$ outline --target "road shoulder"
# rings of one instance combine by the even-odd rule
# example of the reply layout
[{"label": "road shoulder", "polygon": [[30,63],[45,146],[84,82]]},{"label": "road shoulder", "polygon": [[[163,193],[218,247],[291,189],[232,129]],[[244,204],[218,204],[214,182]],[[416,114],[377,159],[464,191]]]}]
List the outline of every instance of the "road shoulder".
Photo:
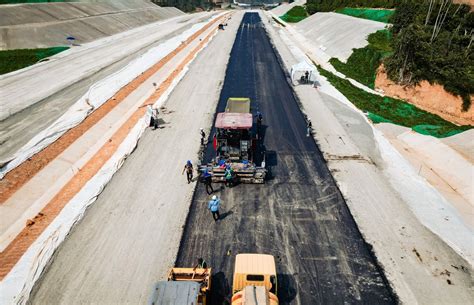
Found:
[{"label": "road shoulder", "polygon": [[[348,106],[310,86],[297,86],[295,91],[301,102],[306,114],[312,119],[317,143],[323,153],[337,183],[366,242],[372,246],[374,253],[401,302],[409,304],[447,303],[469,303],[473,296],[471,288],[473,284],[468,263],[438,237],[423,226],[403,200],[401,195],[391,186],[383,172],[384,165],[382,161],[380,150],[368,123],[354,110]],[[283,43],[278,32],[282,30],[267,17],[263,17],[268,32],[288,71],[298,61],[287,46]]]}]

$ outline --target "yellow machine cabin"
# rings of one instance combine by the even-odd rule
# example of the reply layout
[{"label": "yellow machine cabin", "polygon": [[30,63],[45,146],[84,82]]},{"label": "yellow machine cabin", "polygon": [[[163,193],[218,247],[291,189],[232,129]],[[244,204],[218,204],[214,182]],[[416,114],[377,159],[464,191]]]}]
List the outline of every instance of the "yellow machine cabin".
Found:
[{"label": "yellow machine cabin", "polygon": [[278,305],[278,298],[276,297],[277,289],[277,277],[274,256],[263,254],[238,254],[236,257],[233,282],[233,290],[232,305]]}]

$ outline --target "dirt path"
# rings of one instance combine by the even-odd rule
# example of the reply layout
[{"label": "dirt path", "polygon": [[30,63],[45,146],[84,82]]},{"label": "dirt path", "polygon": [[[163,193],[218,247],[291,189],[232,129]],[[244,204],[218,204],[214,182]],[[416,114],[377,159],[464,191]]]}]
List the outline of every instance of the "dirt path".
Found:
[{"label": "dirt path", "polygon": [[246,14],[235,42],[217,112],[224,110],[226,99],[231,96],[249,96],[253,101],[253,109],[262,111],[264,118],[264,148],[267,153],[266,163],[270,171],[270,178],[265,185],[239,185],[234,188],[217,191],[223,202],[222,219],[215,224],[206,206],[209,197],[201,185],[197,188],[183,237],[176,266],[192,266],[198,257],[204,257],[215,273],[213,279],[214,290],[212,304],[228,304],[235,254],[251,252],[273,254],[277,260],[280,304],[394,304],[394,298],[368,247],[365,243],[313,139],[306,136],[306,123],[261,23],[257,13]]}]

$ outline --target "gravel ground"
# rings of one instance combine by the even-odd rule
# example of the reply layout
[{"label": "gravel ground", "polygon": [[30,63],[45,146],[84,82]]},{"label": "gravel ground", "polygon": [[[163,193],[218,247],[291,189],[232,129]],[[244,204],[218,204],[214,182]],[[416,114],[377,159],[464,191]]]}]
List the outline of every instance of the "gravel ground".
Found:
[{"label": "gravel ground", "polygon": [[181,171],[187,159],[194,160],[199,148],[199,128],[209,126],[213,116],[233,40],[241,18],[241,13],[235,13],[225,31],[219,31],[217,35],[191,65],[188,73],[171,94],[161,117],[163,128],[153,131],[148,129],[140,140],[137,149],[125,163],[57,252],[50,266],[36,286],[30,300],[30,304],[142,304],[147,301],[154,283],[165,278],[169,269],[174,263],[190,202],[194,189],[194,184],[187,184]]}]

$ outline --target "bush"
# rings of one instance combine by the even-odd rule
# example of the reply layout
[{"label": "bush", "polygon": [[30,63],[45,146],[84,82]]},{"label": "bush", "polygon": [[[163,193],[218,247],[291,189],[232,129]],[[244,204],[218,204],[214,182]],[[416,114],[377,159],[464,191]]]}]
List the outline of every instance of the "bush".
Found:
[{"label": "bush", "polygon": [[376,21],[381,22],[388,23],[390,19],[394,12],[393,10],[376,9],[356,8],[343,8],[341,9],[337,9],[336,12],[338,13],[360,18]]},{"label": "bush", "polygon": [[466,110],[470,107],[471,101],[470,95],[474,94],[474,53],[472,49],[472,34],[474,30],[474,13],[470,11],[468,6],[453,4],[442,8],[437,2],[429,15],[429,3],[408,1],[397,7],[392,19],[394,25],[392,31],[394,35],[393,47],[394,53],[385,62],[388,74],[391,79],[401,84],[412,85],[424,80],[443,85],[448,92],[463,97],[463,109]]},{"label": "bush", "polygon": [[176,7],[181,10],[185,12],[192,12],[196,10],[198,8],[206,10],[207,9],[211,8],[212,4],[210,1],[204,0],[152,0],[152,2],[160,6],[169,7]]},{"label": "bush", "polygon": [[71,0],[0,0],[0,5],[3,4],[12,4],[29,3],[36,3],[55,2],[71,2]]},{"label": "bush", "polygon": [[400,100],[388,97],[382,97],[365,91],[352,85],[348,80],[340,78],[330,72],[325,70],[318,66],[319,72],[328,79],[329,82],[358,108],[368,113],[368,117],[375,123],[388,122],[411,128],[415,131],[422,134],[434,136],[440,138],[451,136],[472,128],[472,126],[459,126],[447,121],[436,115],[420,109],[415,106]]},{"label": "bush", "polygon": [[295,23],[300,21],[306,18],[308,15],[305,8],[301,6],[295,6],[288,11],[288,12],[281,16],[279,17],[286,22],[290,22]]},{"label": "bush", "polygon": [[374,89],[374,85],[376,76],[376,72],[383,59],[391,54],[392,50],[390,45],[391,37],[391,33],[387,30],[381,30],[368,36],[369,44],[363,48],[355,49],[347,61],[347,64],[342,62],[336,58],[332,58],[330,61],[334,68],[345,75],[373,89]]},{"label": "bush", "polygon": [[403,1],[401,0],[308,0],[306,6],[309,14],[313,14],[317,12],[328,12],[347,7],[358,8],[356,7],[369,8],[394,8]]}]

